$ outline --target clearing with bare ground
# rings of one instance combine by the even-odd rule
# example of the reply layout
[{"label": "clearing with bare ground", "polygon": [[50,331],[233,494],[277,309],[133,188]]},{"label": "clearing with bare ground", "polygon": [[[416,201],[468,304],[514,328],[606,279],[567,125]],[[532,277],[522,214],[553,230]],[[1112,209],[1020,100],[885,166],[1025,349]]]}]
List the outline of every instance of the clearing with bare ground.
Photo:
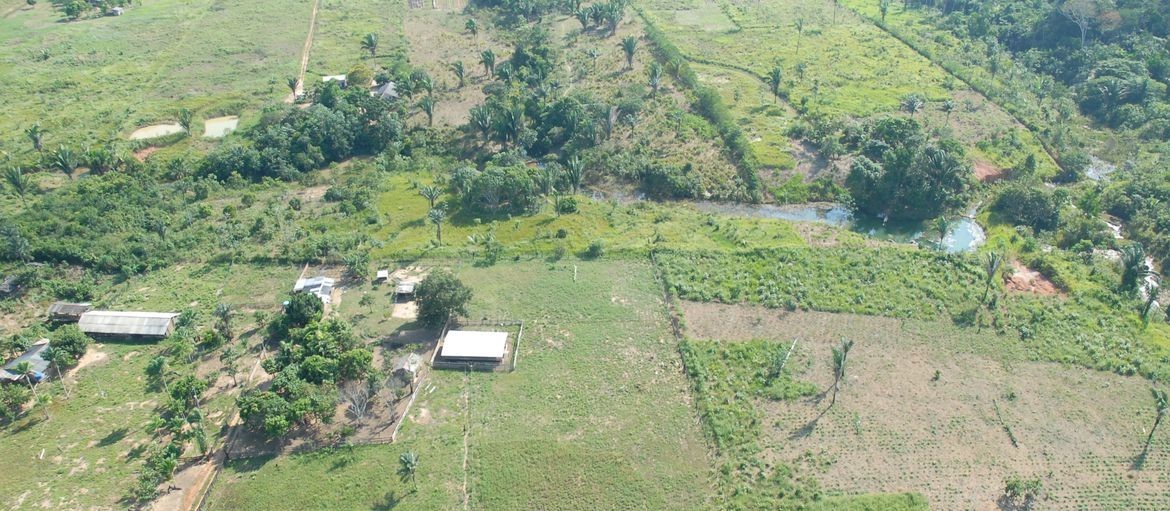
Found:
[{"label": "clearing with bare ground", "polygon": [[1012,261],[1012,273],[1003,275],[1006,288],[1015,292],[1033,293],[1041,295],[1046,295],[1050,296],[1063,294],[1062,290],[1057,287],[1054,283],[1038,271],[1028,267],[1017,261]]},{"label": "clearing with bare ground", "polygon": [[1169,501],[1170,440],[1160,430],[1144,459],[1138,459],[1155,412],[1146,380],[1072,367],[1024,360],[1013,341],[946,325],[842,314],[790,312],[758,307],[683,302],[687,333],[692,338],[730,341],[769,340],[784,342],[799,339],[791,365],[793,376],[827,390],[832,385],[831,350],[843,337],[855,340],[837,405],[818,419],[830,401],[823,395],[796,401],[758,401],[766,462],[794,463],[814,472],[827,490],[848,493],[915,491],[925,495],[934,509],[1003,509],[1009,504],[1001,500],[1006,477],[1041,478],[1044,493],[1036,509],[1168,509]]}]

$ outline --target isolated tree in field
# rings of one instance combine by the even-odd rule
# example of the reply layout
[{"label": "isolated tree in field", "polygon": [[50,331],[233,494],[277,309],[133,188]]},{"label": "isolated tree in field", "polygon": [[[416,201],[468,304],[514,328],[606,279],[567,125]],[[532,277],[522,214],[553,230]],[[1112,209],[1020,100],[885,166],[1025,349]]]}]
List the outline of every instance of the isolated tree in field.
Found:
[{"label": "isolated tree in field", "polygon": [[22,205],[26,205],[26,196],[33,187],[30,177],[24,173],[20,167],[12,166],[6,168],[4,175],[4,180],[12,194],[20,198]]},{"label": "isolated tree in field", "polygon": [[446,211],[440,208],[433,208],[428,211],[427,217],[428,221],[434,225],[436,229],[436,240],[438,245],[442,246],[442,224],[446,217]]},{"label": "isolated tree in field", "polygon": [[805,22],[803,18],[798,17],[794,22],[794,27],[797,32],[797,40],[795,56],[799,57],[801,41],[802,39]]},{"label": "isolated tree in field", "polygon": [[832,350],[832,362],[834,373],[834,381],[832,389],[832,395],[829,407],[825,410],[831,409],[834,406],[841,380],[844,378],[847,364],[848,356],[854,344],[854,341],[843,338],[840,347],[834,347]]},{"label": "isolated tree in field", "polygon": [[169,394],[168,379],[172,371],[168,356],[157,356],[149,361],[145,369],[147,377],[163,386],[165,391]]},{"label": "isolated tree in field", "polygon": [[947,98],[942,104],[940,108],[946,115],[946,123],[949,124],[950,117],[954,110],[955,110],[956,106],[953,100]]},{"label": "isolated tree in field", "polygon": [[419,462],[419,458],[417,454],[412,451],[406,451],[400,456],[398,474],[403,483],[410,481],[414,487],[414,491],[417,491],[417,485],[416,474]]},{"label": "isolated tree in field", "polygon": [[1157,284],[1151,284],[1146,291],[1146,297],[1143,303],[1142,309],[1140,311],[1140,316],[1143,322],[1143,326],[1148,326],[1149,318],[1150,314],[1153,310],[1153,306],[1157,301],[1160,288]]},{"label": "isolated tree in field", "polygon": [[238,386],[238,380],[237,378],[239,366],[239,362],[243,355],[245,350],[243,342],[230,344],[224,347],[219,356],[223,371],[227,373],[231,376],[233,382],[233,386]]},{"label": "isolated tree in field", "polygon": [[488,77],[494,76],[496,64],[496,55],[490,48],[481,52],[481,56],[480,63],[484,66],[485,72]]},{"label": "isolated tree in field", "polygon": [[985,291],[981,303],[986,304],[988,295],[996,277],[1002,265],[1004,258],[1003,254],[999,252],[993,251],[986,254],[983,264],[983,268],[985,272]]},{"label": "isolated tree in field", "polygon": [[620,46],[623,51],[624,52],[627,64],[627,69],[632,69],[633,65],[633,60],[637,47],[637,38],[633,36],[626,36],[620,41]]},{"label": "isolated tree in field", "polygon": [[233,313],[230,305],[221,302],[216,305],[213,315],[215,316],[215,330],[225,339],[229,341],[234,337],[232,325],[232,319]]},{"label": "isolated tree in field", "polygon": [[1166,392],[1155,388],[1151,390],[1154,401],[1156,414],[1154,423],[1150,430],[1145,443],[1142,454],[1143,456],[1147,453],[1154,434],[1167,414],[1170,403]]},{"label": "isolated tree in field", "polygon": [[428,121],[428,126],[433,126],[434,109],[436,105],[435,99],[431,95],[427,95],[420,100],[419,105],[420,108],[427,117]]},{"label": "isolated tree in field", "polygon": [[922,96],[916,93],[912,93],[905,96],[901,101],[900,107],[902,111],[907,112],[912,117],[919,113],[925,104],[925,101]]},{"label": "isolated tree in field", "polygon": [[375,58],[379,43],[379,38],[377,34],[373,33],[367,33],[362,39],[360,44],[362,49],[370,53],[370,58]]},{"label": "isolated tree in field", "polygon": [[441,195],[441,189],[436,186],[431,186],[429,185],[420,187],[418,194],[427,199],[429,203],[429,207],[433,209],[435,206],[435,202]]},{"label": "isolated tree in field", "polygon": [[418,302],[418,318],[420,323],[429,328],[441,328],[452,315],[467,315],[467,306],[472,297],[472,291],[451,273],[445,270],[440,270],[431,273],[419,284],[416,290],[416,295]]},{"label": "isolated tree in field", "polygon": [[1139,286],[1152,272],[1146,262],[1146,253],[1143,245],[1139,243],[1135,243],[1121,247],[1122,277],[1122,281],[1121,286],[1123,291],[1131,291],[1136,290]]},{"label": "isolated tree in field", "polygon": [[299,78],[294,76],[295,77],[288,77],[286,80],[286,84],[290,91],[290,93],[295,94],[297,90],[299,83]]},{"label": "isolated tree in field", "polygon": [[50,165],[67,176],[71,181],[73,178],[73,173],[79,165],[77,153],[71,149],[62,145],[50,155]]},{"label": "isolated tree in field", "polygon": [[473,18],[469,18],[465,25],[465,29],[470,33],[473,38],[477,37],[478,31],[478,25],[477,21]]},{"label": "isolated tree in field", "polygon": [[466,78],[466,72],[464,64],[462,61],[456,61],[450,65],[450,68],[455,75],[458,81],[458,88],[463,88],[465,84]]},{"label": "isolated tree in field", "polygon": [[783,75],[781,67],[778,65],[772,68],[769,72],[767,81],[771,92],[775,100],[779,100],[780,96],[782,81],[782,75]]},{"label": "isolated tree in field", "polygon": [[179,110],[177,117],[179,125],[186,134],[190,135],[193,117],[193,113],[187,108],[183,108]]},{"label": "isolated tree in field", "polygon": [[882,23],[885,23],[891,2],[891,0],[879,0],[879,9]]},{"label": "isolated tree in field", "polygon": [[654,94],[658,93],[662,82],[663,74],[663,70],[661,65],[656,61],[652,61],[647,70],[648,76],[648,84],[651,88]]},{"label": "isolated tree in field", "polygon": [[24,130],[26,136],[32,144],[35,150],[39,153],[43,153],[43,141],[47,131],[42,128],[39,124],[34,124]]}]

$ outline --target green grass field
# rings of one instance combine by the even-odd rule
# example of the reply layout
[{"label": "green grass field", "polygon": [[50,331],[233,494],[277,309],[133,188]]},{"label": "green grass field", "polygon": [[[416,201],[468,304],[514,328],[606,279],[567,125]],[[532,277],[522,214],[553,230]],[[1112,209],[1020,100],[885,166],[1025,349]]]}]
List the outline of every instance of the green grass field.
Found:
[{"label": "green grass field", "polygon": [[[512,318],[526,320],[517,370],[509,375],[433,371],[395,445],[356,448],[353,453],[320,453],[231,463],[209,497],[209,509],[267,508],[295,501],[305,509],[353,509],[387,506],[393,501],[412,509],[458,509],[467,498],[472,509],[707,509],[709,468],[704,443],[694,419],[657,286],[646,262],[579,262],[572,265],[528,262],[483,268],[459,267],[457,272],[476,292],[470,317]],[[418,490],[394,477],[398,455],[408,449],[419,453]],[[467,470],[463,471],[465,425],[467,430]]]}]

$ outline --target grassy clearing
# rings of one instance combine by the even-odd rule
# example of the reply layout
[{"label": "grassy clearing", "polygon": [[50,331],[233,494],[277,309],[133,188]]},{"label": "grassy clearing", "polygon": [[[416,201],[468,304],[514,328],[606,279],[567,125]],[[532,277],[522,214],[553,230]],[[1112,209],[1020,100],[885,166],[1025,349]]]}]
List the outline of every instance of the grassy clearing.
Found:
[{"label": "grassy clearing", "polygon": [[[297,59],[307,28],[311,2],[216,0],[159,0],[133,6],[121,17],[105,17],[63,23],[52,2],[39,2],[35,7],[14,9],[0,20],[0,61],[0,77],[6,84],[6,113],[0,121],[0,142],[9,153],[31,151],[22,129],[38,121],[49,133],[45,146],[53,149],[59,144],[102,143],[124,137],[135,128],[161,121],[173,122],[177,111],[184,106],[196,112],[196,119],[257,109],[287,94],[284,77],[296,75]],[[18,6],[24,2],[7,1],[4,6]],[[201,121],[192,130],[201,133]]]},{"label": "grassy clearing", "polygon": [[[488,268],[457,268],[459,276],[476,291],[471,317],[520,318],[527,321],[517,371],[506,374],[433,372],[395,445],[359,448],[353,452],[319,453],[272,460],[241,461],[230,465],[214,488],[209,503],[212,509],[265,508],[294,500],[307,509],[357,509],[398,502],[413,509],[450,509],[462,506],[464,476],[467,480],[467,497],[472,509],[594,509],[601,507],[656,509],[705,509],[708,464],[702,440],[691,415],[688,396],[654,282],[647,264],[630,262],[578,262],[576,282],[571,266],[534,263],[507,264]],[[416,450],[422,461],[417,492],[391,475],[399,452]],[[463,472],[464,426],[468,432],[468,470]],[[346,488],[339,498],[326,488]]]},{"label": "grassy clearing", "polygon": [[[317,84],[322,76],[345,74],[356,64],[363,62],[373,67],[374,63],[387,63],[400,56],[405,48],[403,24],[406,8],[405,2],[389,2],[373,0],[347,1],[339,0],[320,0],[317,24],[305,80],[307,88]],[[368,32],[378,35],[377,57],[371,62],[369,53],[361,48],[361,40]],[[303,21],[307,28],[308,18],[307,13]],[[300,32],[304,36],[304,28]]]},{"label": "grassy clearing", "polygon": [[[722,342],[691,341],[714,350],[749,350],[758,345],[799,343],[787,367],[795,378],[827,390],[833,382],[829,351],[845,337],[856,341],[836,405],[822,416],[829,399],[786,400],[752,399],[735,405],[752,411],[761,449],[756,458],[766,466],[790,462],[798,473],[818,478],[826,494],[850,494],[898,490],[919,492],[918,508],[979,509],[997,507],[1007,477],[1042,477],[1044,497],[1036,507],[1102,509],[1163,509],[1169,502],[1165,493],[1166,435],[1156,434],[1150,453],[1139,461],[1146,430],[1155,418],[1148,381],[1061,365],[1025,361],[1013,340],[985,330],[981,333],[943,323],[823,313],[781,312],[758,307],[683,303],[688,335]],[[732,363],[730,381],[751,376],[755,368]],[[704,394],[702,387],[697,399],[723,405],[717,393]],[[823,502],[824,509],[849,509],[843,501]],[[899,509],[889,501],[869,504],[871,509]],[[721,367],[720,358],[699,360],[709,366]],[[893,501],[913,502],[909,496]]]}]

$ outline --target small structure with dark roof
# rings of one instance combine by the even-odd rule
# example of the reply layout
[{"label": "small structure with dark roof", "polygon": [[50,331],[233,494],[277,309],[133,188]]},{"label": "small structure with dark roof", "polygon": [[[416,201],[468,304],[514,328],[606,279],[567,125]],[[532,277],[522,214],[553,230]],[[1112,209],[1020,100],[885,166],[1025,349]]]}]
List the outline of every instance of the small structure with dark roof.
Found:
[{"label": "small structure with dark roof", "polygon": [[50,306],[48,313],[50,321],[64,323],[75,323],[79,321],[82,315],[92,309],[91,303],[79,303],[57,302]]},{"label": "small structure with dark roof", "polygon": [[132,340],[160,340],[170,335],[176,329],[175,318],[180,315],[176,313],[108,311],[90,311],[81,315],[78,325],[81,330],[88,335],[95,338],[125,339]]},{"label": "small structure with dark roof", "polygon": [[38,382],[42,380],[51,363],[42,356],[44,352],[49,346],[51,342],[47,339],[43,339],[32,345],[24,354],[19,357],[6,364],[0,372],[0,381],[7,382],[25,382],[25,374],[16,372],[15,368],[23,362],[29,362],[31,374],[31,378],[33,382]]}]

